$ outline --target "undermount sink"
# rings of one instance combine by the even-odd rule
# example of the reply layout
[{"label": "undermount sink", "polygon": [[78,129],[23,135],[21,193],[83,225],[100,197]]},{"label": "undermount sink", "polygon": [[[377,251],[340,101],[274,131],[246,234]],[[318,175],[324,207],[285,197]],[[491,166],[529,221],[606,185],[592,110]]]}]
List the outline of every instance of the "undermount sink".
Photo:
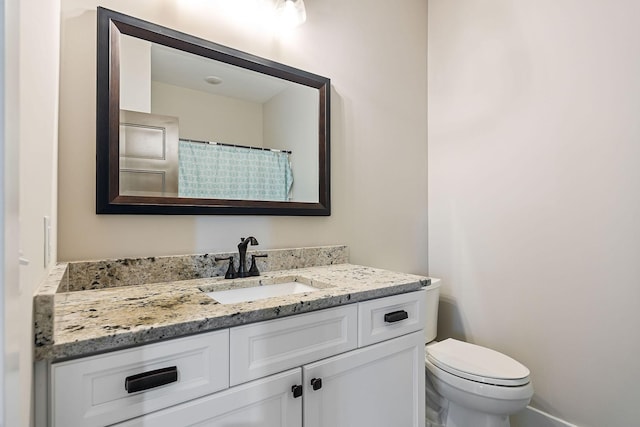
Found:
[{"label": "undermount sink", "polygon": [[264,284],[256,286],[231,289],[211,292],[205,294],[222,304],[232,304],[253,301],[275,297],[316,291],[319,289],[314,287],[295,281],[273,284]]}]

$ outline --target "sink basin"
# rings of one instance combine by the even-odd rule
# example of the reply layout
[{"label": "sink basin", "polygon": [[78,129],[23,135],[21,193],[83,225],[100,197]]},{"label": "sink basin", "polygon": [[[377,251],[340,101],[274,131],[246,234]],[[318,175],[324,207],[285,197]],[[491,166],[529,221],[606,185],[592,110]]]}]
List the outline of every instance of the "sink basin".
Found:
[{"label": "sink basin", "polygon": [[222,304],[230,304],[253,301],[274,297],[310,292],[318,290],[317,288],[297,282],[287,282],[275,284],[257,286],[210,292],[205,294]]}]

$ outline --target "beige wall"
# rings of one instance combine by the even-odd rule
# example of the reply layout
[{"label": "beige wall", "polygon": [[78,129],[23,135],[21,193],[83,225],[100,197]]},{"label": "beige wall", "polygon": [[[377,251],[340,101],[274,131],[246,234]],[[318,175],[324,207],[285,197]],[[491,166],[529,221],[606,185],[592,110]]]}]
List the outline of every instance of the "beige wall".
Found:
[{"label": "beige wall", "polygon": [[318,159],[319,153],[317,116],[319,116],[318,97],[318,90],[300,85],[291,85],[290,87],[272,98],[264,104],[264,139],[266,147],[291,151],[289,156],[294,180],[291,192],[291,199],[296,201],[309,202],[319,202],[319,166]]},{"label": "beige wall", "polygon": [[640,39],[638,35],[640,4],[635,0],[496,1],[492,2],[429,0],[429,99],[429,273],[444,278],[440,338],[453,334],[498,349],[518,359],[531,369],[535,391],[533,406],[581,426],[625,427],[639,423],[638,389],[640,342],[640,309],[640,261],[640,143]]},{"label": "beige wall", "polygon": [[158,82],[152,82],[152,113],[171,116],[179,117],[179,136],[182,138],[244,145],[263,146],[263,113],[262,104],[217,95]]},{"label": "beige wall", "polygon": [[[407,0],[401,9],[391,2],[325,0],[307,2],[307,23],[287,35],[278,35],[255,20],[256,0],[221,1],[141,0],[136,2],[72,0],[63,0],[61,62],[59,210],[59,259],[64,260],[188,253],[234,249],[241,236],[255,235],[264,248],[345,243],[351,247],[352,261],[406,272],[427,273],[426,213],[426,3],[422,0]],[[132,216],[95,214],[95,11],[98,4],[257,55],[332,78],[332,217],[191,216]]]}]

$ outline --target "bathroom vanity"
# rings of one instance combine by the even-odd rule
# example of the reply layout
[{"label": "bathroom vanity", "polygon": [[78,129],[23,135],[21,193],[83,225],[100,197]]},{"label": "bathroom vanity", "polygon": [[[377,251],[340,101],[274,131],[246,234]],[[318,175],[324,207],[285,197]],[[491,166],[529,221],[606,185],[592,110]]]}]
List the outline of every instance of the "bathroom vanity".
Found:
[{"label": "bathroom vanity", "polygon": [[[261,267],[264,273],[255,278],[224,280],[216,270],[218,276],[149,283],[134,285],[121,283],[106,285],[112,278],[123,283],[136,276],[129,267],[145,270],[144,260],[99,261],[102,265],[60,265],[36,297],[37,382],[44,391],[37,403],[40,425],[57,426],[172,426],[191,425],[230,426],[422,426],[424,422],[424,346],[425,300],[423,287],[429,283],[428,278],[347,264],[345,247],[297,249],[296,265],[285,265],[292,257],[288,250],[271,251]],[[262,288],[286,283],[301,283],[316,289],[258,299],[222,304],[207,294],[226,290]],[[98,289],[74,290],[81,275]],[[51,326],[46,321],[46,310],[51,309]],[[155,258],[153,264],[171,260]],[[314,258],[314,251],[324,254]]]}]

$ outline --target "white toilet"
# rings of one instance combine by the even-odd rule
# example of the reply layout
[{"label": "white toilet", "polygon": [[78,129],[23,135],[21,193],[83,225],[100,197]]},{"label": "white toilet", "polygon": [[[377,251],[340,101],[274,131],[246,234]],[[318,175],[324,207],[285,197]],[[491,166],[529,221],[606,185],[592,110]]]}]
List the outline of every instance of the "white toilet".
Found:
[{"label": "white toilet", "polygon": [[427,312],[427,323],[425,331],[426,345],[425,363],[426,367],[426,427],[510,427],[509,415],[518,412],[526,407],[535,392],[529,378],[530,371],[523,365],[511,358],[496,351],[450,338],[440,342],[432,341],[436,338],[440,279],[432,279],[431,285],[426,288]]}]

